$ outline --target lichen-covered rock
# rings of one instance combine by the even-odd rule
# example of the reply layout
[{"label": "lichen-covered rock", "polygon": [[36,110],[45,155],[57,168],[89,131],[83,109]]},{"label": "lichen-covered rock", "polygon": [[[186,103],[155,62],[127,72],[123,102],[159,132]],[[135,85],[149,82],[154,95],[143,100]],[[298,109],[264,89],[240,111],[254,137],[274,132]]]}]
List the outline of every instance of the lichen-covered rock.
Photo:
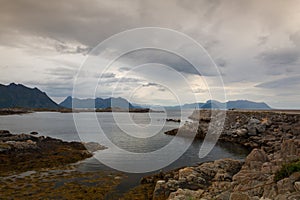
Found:
[{"label": "lichen-covered rock", "polygon": [[9,172],[15,171],[20,172],[31,170],[39,169],[47,167],[54,167],[66,164],[78,162],[78,161],[93,156],[86,149],[82,143],[78,142],[67,142],[49,137],[45,137],[41,136],[39,137],[28,134],[9,134],[8,135],[6,131],[5,136],[0,137],[0,175],[5,174]]},{"label": "lichen-covered rock", "polygon": [[6,144],[10,145],[12,148],[13,149],[17,151],[28,150],[33,150],[38,148],[37,143],[32,141],[33,140],[28,140],[24,142],[14,141],[7,141]]},{"label": "lichen-covered rock", "polygon": [[179,189],[175,192],[172,192],[169,197],[168,200],[196,200],[200,199],[200,198],[204,191],[200,189],[201,190],[192,191],[194,190],[184,189]]},{"label": "lichen-covered rock", "polygon": [[170,192],[166,185],[166,182],[164,180],[160,180],[156,182],[155,188],[153,194],[153,200],[157,200],[161,199],[166,198],[169,196]]}]

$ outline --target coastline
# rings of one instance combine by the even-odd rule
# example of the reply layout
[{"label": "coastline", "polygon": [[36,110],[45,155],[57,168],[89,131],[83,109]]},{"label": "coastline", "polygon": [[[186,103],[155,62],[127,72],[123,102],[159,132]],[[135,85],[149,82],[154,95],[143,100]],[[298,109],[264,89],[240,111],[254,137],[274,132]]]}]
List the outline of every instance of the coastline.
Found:
[{"label": "coastline", "polygon": [[123,174],[119,172],[113,171],[84,172],[77,170],[77,166],[85,159],[92,157],[94,151],[103,150],[107,147],[94,143],[67,142],[49,137],[37,136],[35,131],[30,134],[12,134],[6,130],[0,130],[0,187],[1,199],[80,199],[105,199],[107,194],[113,191],[123,178]]},{"label": "coastline", "polygon": [[140,113],[160,113],[164,111],[158,111],[147,108],[132,108],[128,109],[116,108],[112,108],[92,109],[82,109],[62,108],[58,109],[40,108],[3,108],[1,109],[0,110],[0,116],[3,115],[8,115],[23,114],[27,114],[35,112],[51,112],[68,113],[72,113],[91,112],[121,112]]},{"label": "coastline", "polygon": [[[65,151],[76,152],[80,155],[87,149],[82,149],[82,143],[76,142],[66,142],[52,138],[27,134],[14,135],[6,131],[0,131],[0,137],[0,141],[14,141],[5,148],[18,147],[11,152],[25,155],[24,160],[33,161],[31,165],[15,163],[2,167],[8,169],[12,169],[8,166],[22,166],[23,170],[17,169],[11,175],[23,172],[34,173],[18,180],[17,186],[26,184],[30,177],[34,180],[37,190],[44,180],[54,179],[64,183],[60,188],[68,189],[74,193],[73,198],[81,198],[83,190],[91,193],[90,198],[97,198],[104,199],[107,194],[109,198],[130,199],[177,199],[189,197],[196,199],[258,199],[262,198],[269,199],[297,197],[299,193],[297,186],[300,179],[300,173],[294,173],[275,182],[274,178],[283,165],[291,163],[300,158],[299,115],[295,113],[279,113],[267,111],[233,111],[228,111],[224,129],[220,138],[220,143],[227,142],[240,144],[248,148],[251,152],[244,161],[229,159],[222,159],[160,173],[142,178],[140,185],[120,195],[113,191],[119,185],[124,175],[116,172],[79,172],[73,167],[75,163],[86,158],[77,156],[62,162],[52,162],[59,157],[72,157],[73,153],[65,153]],[[210,114],[207,110],[200,113],[196,112],[190,117],[200,123],[197,127],[197,136],[199,140],[204,138],[209,122]],[[32,145],[39,140],[47,142],[49,149],[53,150],[53,144],[60,146],[57,150],[45,156],[43,162],[35,159],[32,153],[38,151]],[[15,186],[11,183],[15,178],[2,179],[1,180],[4,184],[0,190],[5,196],[13,195],[13,190],[5,190]],[[186,131],[187,137],[191,130],[196,130],[192,123],[187,123],[181,128]],[[38,191],[32,196],[47,197],[49,191],[40,193]],[[84,187],[87,182],[93,182],[92,186]],[[45,178],[41,177],[50,171],[50,175]],[[27,191],[18,189],[19,195]],[[5,140],[1,139],[4,136],[11,139]],[[37,163],[39,167],[35,168],[33,163]],[[52,185],[47,185],[46,188],[52,188]],[[84,176],[89,177],[82,182]],[[98,191],[92,196],[93,190]],[[91,148],[98,145],[91,144]],[[284,190],[277,190],[280,186]],[[26,150],[28,144],[30,150]],[[106,183],[101,185],[102,180]],[[73,187],[78,189],[74,192]],[[71,195],[69,192],[64,195]],[[90,153],[86,157],[91,157]],[[5,171],[5,175],[10,174]],[[68,178],[67,182],[64,177]]]},{"label": "coastline", "polygon": [[[141,184],[153,188],[152,199],[154,200],[167,199],[171,200],[186,199],[208,199],[229,200],[250,199],[248,200],[267,199],[300,199],[300,168],[294,167],[300,165],[300,117],[299,112],[265,111],[227,111],[226,119],[223,131],[220,137],[220,142],[225,141],[240,144],[250,149],[251,153],[246,157],[245,162],[231,159],[222,159],[211,162],[207,162],[191,167],[186,167],[176,170],[147,177],[142,180]],[[191,131],[197,131],[197,139],[203,139],[206,135],[211,114],[210,110],[202,110],[200,111],[195,111],[190,118],[198,123],[194,123],[186,124],[180,128],[188,136]],[[171,135],[176,135],[178,128],[165,133]],[[297,169],[294,171],[286,171],[286,168]]]}]

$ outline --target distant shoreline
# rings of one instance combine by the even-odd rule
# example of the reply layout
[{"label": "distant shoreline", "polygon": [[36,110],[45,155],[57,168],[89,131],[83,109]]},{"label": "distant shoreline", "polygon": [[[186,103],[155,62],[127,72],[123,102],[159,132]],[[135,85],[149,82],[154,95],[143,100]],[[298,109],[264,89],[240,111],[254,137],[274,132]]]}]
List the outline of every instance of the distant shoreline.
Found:
[{"label": "distant shoreline", "polygon": [[4,108],[0,109],[0,116],[3,115],[8,115],[27,114],[37,112],[53,112],[68,113],[72,113],[91,112],[121,112],[140,113],[146,113],[153,112],[157,113],[164,112],[162,111],[158,111],[152,110],[148,108],[133,108],[127,109],[117,108],[113,108],[93,109],[74,109],[64,108],[60,109],[36,108]]},{"label": "distant shoreline", "polygon": [[[66,108],[55,109],[49,108],[0,108],[0,116],[3,115],[14,115],[27,114],[37,112],[50,112],[71,113],[92,112],[120,112],[141,113],[161,113],[166,111],[151,110],[153,109],[145,108],[131,108],[127,109],[121,108],[108,108],[88,109],[80,108],[76,109]],[[229,109],[225,111],[250,112],[270,112],[277,113],[296,114],[300,114],[300,109],[272,109],[268,110],[250,109],[235,109],[233,110]],[[209,109],[199,109],[202,110],[211,110]],[[190,110],[188,109],[181,109],[184,110]],[[174,109],[170,109],[171,112]]]}]

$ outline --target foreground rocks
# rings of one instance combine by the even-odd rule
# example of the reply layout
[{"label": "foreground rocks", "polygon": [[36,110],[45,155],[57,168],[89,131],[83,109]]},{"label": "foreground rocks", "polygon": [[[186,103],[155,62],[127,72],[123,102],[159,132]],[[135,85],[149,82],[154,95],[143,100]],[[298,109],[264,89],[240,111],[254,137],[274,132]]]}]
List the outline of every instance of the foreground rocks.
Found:
[{"label": "foreground rocks", "polygon": [[[253,200],[259,199],[264,200],[270,199],[281,200],[289,199],[294,200],[300,199],[300,171],[291,173],[289,176],[280,180],[275,180],[276,173],[281,169],[283,164],[289,163],[295,161],[295,157],[300,158],[300,140],[287,140],[282,143],[280,151],[272,154],[267,154],[263,149],[253,149],[244,162],[231,159],[223,159],[205,163],[196,166],[179,169],[152,177],[146,177],[141,181],[144,183],[154,182],[155,186],[153,193],[153,200],[167,199],[172,200],[206,199],[229,200],[242,200],[246,199]],[[290,156],[286,157],[287,153]]]},{"label": "foreground rocks", "polygon": [[[235,143],[240,144],[250,149],[263,147],[266,152],[273,152],[279,150],[280,144],[283,140],[300,138],[300,115],[291,113],[283,113],[267,111],[226,111],[226,117],[223,129],[218,141],[234,142]],[[211,120],[211,110],[200,110],[202,111],[195,110],[190,118],[195,122],[187,123],[179,129],[182,132],[187,136],[195,132],[197,138],[204,139],[208,130]],[[164,133],[171,135],[176,135],[178,131],[178,128]]]},{"label": "foreground rocks", "polygon": [[[232,159],[224,159],[206,163],[192,167],[188,167],[161,175],[154,180],[155,188],[153,194],[153,200],[164,199],[174,200],[195,199],[239,200],[265,200],[269,199],[282,200],[288,199],[293,200],[300,199],[300,115],[294,114],[266,112],[242,111],[228,111],[226,115],[225,125],[219,140],[241,144],[252,150],[243,163]],[[191,132],[197,133],[197,137],[202,139],[206,136],[211,118],[211,111],[195,111],[191,117],[195,121],[187,124],[180,128],[183,133],[188,137]],[[178,130],[174,129],[165,134],[176,135]],[[288,166],[294,165],[289,168],[290,173],[285,173]]]},{"label": "foreground rocks", "polygon": [[114,172],[96,171],[98,172],[84,172],[76,170],[76,166],[60,166],[60,167],[40,169],[41,170],[30,171],[19,174],[9,175],[11,176],[0,177],[0,199],[2,200],[23,199],[21,200],[42,199],[87,199],[91,200],[106,199],[119,199],[118,195],[110,195],[115,193],[114,189],[122,180],[113,178],[116,176],[124,178],[120,173]]},{"label": "foreground rocks", "polygon": [[[86,149],[85,144],[78,142],[66,142],[61,140],[48,137],[40,136],[38,137],[31,134],[12,134],[6,130],[0,130],[0,175],[6,175],[11,172],[19,172],[38,169],[46,167],[53,167],[76,162],[92,156],[92,154]],[[94,151],[105,149],[106,148],[96,143],[90,143],[86,145],[89,150]]]}]

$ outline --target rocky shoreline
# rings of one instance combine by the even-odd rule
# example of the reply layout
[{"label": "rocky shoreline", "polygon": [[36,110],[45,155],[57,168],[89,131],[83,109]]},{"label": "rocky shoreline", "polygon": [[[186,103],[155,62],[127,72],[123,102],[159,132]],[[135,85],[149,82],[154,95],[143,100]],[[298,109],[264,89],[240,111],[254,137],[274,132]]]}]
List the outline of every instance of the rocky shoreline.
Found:
[{"label": "rocky shoreline", "polygon": [[0,130],[0,199],[106,199],[108,195],[114,194],[114,189],[120,182],[124,175],[115,171],[105,171],[85,172],[77,169],[78,161],[89,158],[93,155],[91,152],[101,150],[107,148],[96,143],[67,142],[57,139],[49,137],[39,136],[37,132],[32,132],[29,134],[12,134],[6,130]]},{"label": "rocky shoreline", "polygon": [[35,136],[39,133],[33,132],[29,134],[12,134],[6,130],[0,130],[0,175],[6,175],[10,173],[20,172],[24,172],[30,170],[35,170],[37,169],[61,166],[79,161],[92,156],[91,152],[104,149],[106,148],[96,143],[88,143],[84,144],[80,142],[67,142],[57,139],[49,137],[39,136]]},{"label": "rocky shoreline", "polygon": [[[223,130],[219,140],[240,144],[252,150],[250,154],[246,157],[245,162],[231,159],[224,159],[218,160],[180,169],[165,173],[161,173],[154,176],[144,178],[141,182],[145,185],[152,186],[154,189],[151,199],[156,200],[166,199],[173,200],[207,199],[228,200],[253,200],[274,199],[278,200],[295,199],[300,199],[300,115],[296,113],[290,113],[255,111],[227,111],[226,118]],[[211,111],[207,110],[195,111],[190,118],[195,122],[185,124],[181,129],[187,136],[193,131],[197,131],[197,138],[203,139],[206,135],[211,117]],[[171,135],[176,135],[177,129],[165,133]]]}]

